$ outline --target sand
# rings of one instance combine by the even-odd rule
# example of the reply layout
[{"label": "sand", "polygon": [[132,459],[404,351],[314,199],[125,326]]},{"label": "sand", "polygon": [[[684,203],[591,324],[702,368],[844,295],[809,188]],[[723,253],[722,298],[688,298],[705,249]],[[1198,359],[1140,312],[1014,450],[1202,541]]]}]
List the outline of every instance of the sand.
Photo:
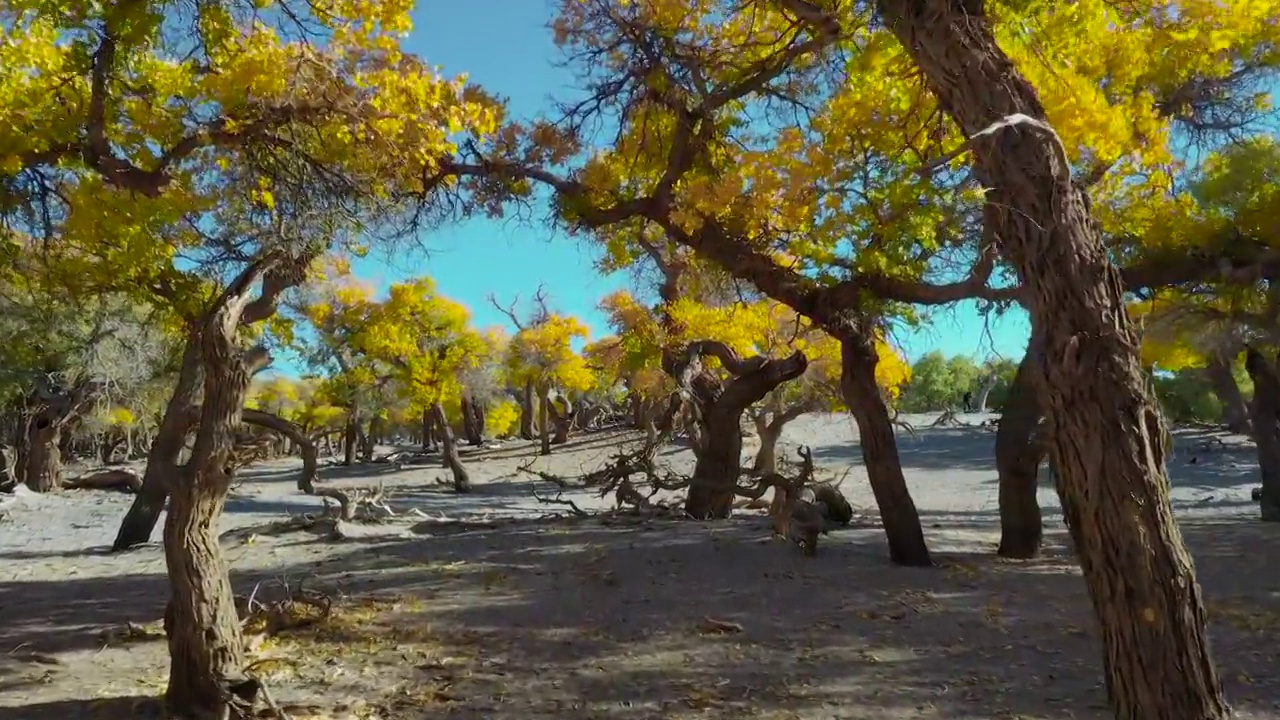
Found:
[{"label": "sand", "polygon": [[[806,442],[826,478],[848,474],[841,487],[861,512],[851,527],[824,536],[816,559],[771,538],[758,512],[710,524],[617,515],[580,518],[534,497],[555,495],[555,487],[517,471],[536,452],[529,442],[506,443],[467,454],[476,492],[459,497],[436,483],[446,472],[436,466],[323,468],[322,483],[358,487],[383,486],[394,519],[353,527],[343,542],[304,532],[270,535],[264,525],[320,506],[294,489],[298,461],[283,460],[251,467],[230,499],[220,528],[237,592],[273,600],[302,586],[334,600],[334,616],[321,625],[284,633],[257,646],[252,655],[276,698],[295,720],[306,718],[717,718],[1051,719],[1108,717],[1101,671],[1101,648],[1087,596],[1067,546],[1055,493],[1047,484],[1039,492],[1048,527],[1046,556],[1036,561],[1008,562],[993,557],[998,531],[991,429],[976,426],[985,416],[962,416],[969,427],[928,429],[933,417],[908,416],[919,437],[899,433],[902,462],[938,568],[912,569],[890,566],[848,415],[809,415],[791,423],[784,436],[785,455]],[[132,497],[98,490],[0,497],[0,720],[160,717],[157,701],[168,670],[165,646],[154,630],[167,596],[163,553],[157,542],[114,556],[105,552]],[[1173,503],[1210,605],[1213,650],[1240,718],[1280,718],[1276,641],[1280,638],[1280,581],[1258,546],[1275,542],[1280,529],[1258,522],[1249,494],[1258,474],[1252,447],[1242,438],[1182,428],[1171,465]],[[580,436],[534,467],[566,476],[593,469],[634,435],[607,431]],[[593,514],[613,504],[580,492],[562,495]],[[675,467],[689,467],[690,452],[673,446],[661,458]],[[1222,439],[1223,449],[1201,451],[1208,437]]]}]

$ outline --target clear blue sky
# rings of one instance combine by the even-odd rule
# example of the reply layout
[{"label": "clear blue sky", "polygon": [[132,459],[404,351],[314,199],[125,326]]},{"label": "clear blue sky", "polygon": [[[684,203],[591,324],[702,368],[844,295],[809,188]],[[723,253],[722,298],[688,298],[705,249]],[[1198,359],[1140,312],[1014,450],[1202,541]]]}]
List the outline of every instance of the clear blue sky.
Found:
[{"label": "clear blue sky", "polygon": [[[539,215],[532,223],[480,219],[435,230],[422,239],[427,252],[400,255],[391,259],[371,256],[354,265],[357,275],[382,287],[408,277],[431,275],[442,293],[469,307],[478,326],[509,324],[486,300],[491,292],[506,302],[516,295],[528,300],[542,283],[547,287],[553,309],[580,317],[589,325],[595,338],[609,333],[597,304],[602,296],[628,285],[625,276],[600,277],[593,268],[593,250],[587,241],[568,238],[546,226]],[[513,114],[530,118],[549,106],[551,96],[567,97],[572,86],[572,76],[552,64],[559,57],[546,26],[552,15],[549,0],[477,0],[465,1],[420,0],[408,49],[450,74],[463,73],[490,91],[509,98]],[[899,333],[895,338],[912,359],[937,348],[947,355],[963,354],[983,358],[994,352],[1016,359],[1021,356],[1028,332],[1027,316],[1019,310],[988,324],[978,315],[975,304],[968,303],[934,311],[934,322],[912,333]]]}]

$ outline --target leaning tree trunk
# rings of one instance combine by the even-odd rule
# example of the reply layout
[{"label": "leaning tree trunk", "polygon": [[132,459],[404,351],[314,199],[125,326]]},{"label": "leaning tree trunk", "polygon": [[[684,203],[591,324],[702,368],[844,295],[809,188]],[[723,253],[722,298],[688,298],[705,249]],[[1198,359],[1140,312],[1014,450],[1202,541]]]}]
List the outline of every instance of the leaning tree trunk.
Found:
[{"label": "leaning tree trunk", "polygon": [[1001,537],[997,553],[1002,557],[1026,559],[1035,557],[1040,553],[1043,529],[1041,508],[1038,503],[1038,472],[1045,455],[1045,445],[1036,433],[1042,414],[1037,391],[1038,351],[1029,346],[1012,383],[999,420],[994,451],[998,478]]},{"label": "leaning tree trunk", "polygon": [[1277,367],[1271,363],[1257,350],[1249,348],[1246,355],[1246,369],[1254,383],[1254,393],[1251,405],[1252,414],[1250,419],[1257,448],[1262,485],[1260,501],[1261,518],[1265,521],[1280,521],[1280,379],[1277,375]]},{"label": "leaning tree trunk", "polygon": [[1214,392],[1223,406],[1222,424],[1232,432],[1242,434],[1250,434],[1250,409],[1237,382],[1229,361],[1220,355],[1211,357],[1204,371],[1205,376]]},{"label": "leaning tree trunk", "polygon": [[975,175],[986,191],[986,220],[1001,254],[1015,267],[1026,290],[1033,325],[1044,339],[1042,391],[1061,492],[1085,543],[1077,551],[1102,629],[1108,693],[1118,720],[1184,719],[1216,720],[1230,715],[1207,645],[1205,609],[1192,564],[1170,510],[1165,462],[1167,435],[1156,403],[1147,390],[1138,353],[1140,339],[1126,311],[1120,274],[1109,262],[1083,190],[1074,184],[1066,151],[1048,122],[1036,92],[997,44],[980,0],[877,0],[882,19],[913,58],[942,107],[972,141]]},{"label": "leaning tree trunk", "polygon": [[169,486],[179,474],[179,460],[194,421],[197,386],[201,377],[199,340],[194,334],[187,342],[174,391],[170,398],[147,457],[142,486],[122,522],[112,547],[114,553],[148,542],[164,508],[170,490]]},{"label": "leaning tree trunk", "polygon": [[[742,440],[741,425],[744,412],[779,386],[802,375],[807,368],[807,359],[799,351],[784,359],[756,357],[741,359],[725,344],[712,341],[698,341],[688,345],[683,356],[668,372],[677,379],[682,403],[672,403],[664,421],[664,432],[669,432],[675,414],[682,406],[692,410],[695,424],[699,422],[702,441],[698,448],[685,506],[685,513],[695,519],[718,519],[728,517],[737,492],[741,468]],[[702,356],[715,356],[733,377],[724,387],[702,368]]]},{"label": "leaning tree trunk", "polygon": [[879,359],[872,338],[864,332],[851,329],[841,334],[842,372],[840,384],[843,400],[855,418],[858,427],[860,447],[871,487],[878,506],[888,543],[890,560],[897,564],[909,566],[928,566],[933,563],[924,537],[918,512],[905,481],[902,469],[891,417],[875,379],[875,372]]},{"label": "leaning tree trunk", "polygon": [[451,471],[455,491],[459,493],[466,493],[471,491],[472,487],[469,475],[461,459],[454,436],[443,407],[440,403],[435,403],[432,407],[433,416],[440,435],[441,450],[443,466]]}]

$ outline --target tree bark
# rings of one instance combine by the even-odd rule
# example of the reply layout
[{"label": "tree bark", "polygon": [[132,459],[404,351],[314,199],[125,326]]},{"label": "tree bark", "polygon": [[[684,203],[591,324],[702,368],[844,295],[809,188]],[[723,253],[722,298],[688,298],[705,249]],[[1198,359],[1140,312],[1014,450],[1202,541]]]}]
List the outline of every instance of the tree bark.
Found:
[{"label": "tree bark", "polygon": [[466,440],[470,445],[477,446],[483,444],[483,413],[479,413],[479,424],[477,421],[476,404],[469,393],[464,392],[460,401],[463,434]]},{"label": "tree bark", "polygon": [[434,418],[439,429],[442,452],[442,465],[451,471],[455,491],[459,493],[466,493],[471,491],[472,487],[469,474],[464,465],[459,454],[454,436],[443,407],[440,403],[435,403],[432,408]]},{"label": "tree bark", "polygon": [[1246,352],[1246,369],[1254,384],[1254,393],[1251,405],[1251,422],[1258,455],[1262,486],[1260,501],[1260,512],[1262,520],[1270,522],[1280,521],[1280,378],[1277,374],[1277,368],[1255,349],[1249,348]]},{"label": "tree bark", "polygon": [[[741,468],[742,443],[741,422],[744,411],[780,385],[801,376],[807,368],[807,358],[799,352],[781,360],[756,357],[741,360],[726,344],[710,341],[689,343],[683,356],[667,372],[677,379],[684,407],[694,412],[694,422],[700,425],[702,444],[697,456],[685,505],[685,513],[695,519],[718,519],[728,517],[737,491]],[[702,368],[702,356],[715,356],[733,377],[723,386]]]},{"label": "tree bark", "polygon": [[527,381],[524,386],[520,398],[520,438],[527,440],[534,440],[534,407],[535,389],[533,381]]},{"label": "tree bark", "polygon": [[551,435],[550,410],[550,402],[546,399],[550,389],[543,388],[539,388],[540,392],[537,393],[539,435],[541,444],[540,451],[540,455],[547,456],[551,454]]},{"label": "tree bark", "polygon": [[998,478],[1001,537],[997,553],[1002,557],[1026,559],[1036,557],[1040,552],[1043,532],[1042,515],[1038,500],[1038,470],[1045,456],[1045,446],[1035,434],[1042,415],[1037,391],[1038,353],[1029,346],[1012,383],[1000,418],[995,441],[995,458]]},{"label": "tree bark", "polygon": [[932,561],[923,533],[918,512],[905,481],[898,452],[891,417],[875,379],[875,372],[879,358],[872,339],[864,333],[849,329],[840,337],[842,352],[842,372],[840,386],[844,401],[856,420],[859,432],[859,443],[871,487],[878,506],[888,543],[892,563],[909,566],[930,566]]},{"label": "tree bark", "polygon": [[1215,394],[1223,406],[1222,424],[1232,432],[1242,434],[1251,434],[1250,409],[1238,385],[1229,360],[1219,355],[1214,355],[1209,361],[1204,372]]},{"label": "tree bark", "polygon": [[1016,268],[1027,294],[1033,327],[1044,333],[1042,392],[1064,503],[1070,507],[1084,543],[1077,551],[1102,629],[1109,696],[1118,720],[1184,719],[1211,720],[1230,716],[1208,648],[1204,605],[1191,561],[1171,513],[1164,467],[1167,437],[1157,406],[1147,390],[1138,354],[1140,340],[1126,311],[1120,274],[1109,262],[1091,216],[1085,191],[1074,185],[1065,150],[1048,123],[1035,91],[996,43],[980,0],[877,0],[882,19],[914,59],[941,106],[973,141],[974,173],[986,191],[986,221],[1000,253]]},{"label": "tree bark", "polygon": [[358,416],[353,407],[348,412],[343,439],[343,465],[349,467],[355,465],[360,434],[360,424]]}]

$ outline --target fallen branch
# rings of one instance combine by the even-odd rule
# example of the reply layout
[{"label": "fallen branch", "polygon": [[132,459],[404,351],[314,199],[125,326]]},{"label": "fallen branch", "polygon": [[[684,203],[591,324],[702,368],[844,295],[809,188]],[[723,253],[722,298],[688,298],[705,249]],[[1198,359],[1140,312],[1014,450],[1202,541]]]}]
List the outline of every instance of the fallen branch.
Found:
[{"label": "fallen branch", "polygon": [[572,500],[561,497],[561,493],[557,493],[555,497],[547,497],[540,495],[535,488],[533,491],[533,497],[542,503],[547,504],[559,505],[568,507],[573,514],[578,517],[588,517],[591,515],[583,510]]}]

